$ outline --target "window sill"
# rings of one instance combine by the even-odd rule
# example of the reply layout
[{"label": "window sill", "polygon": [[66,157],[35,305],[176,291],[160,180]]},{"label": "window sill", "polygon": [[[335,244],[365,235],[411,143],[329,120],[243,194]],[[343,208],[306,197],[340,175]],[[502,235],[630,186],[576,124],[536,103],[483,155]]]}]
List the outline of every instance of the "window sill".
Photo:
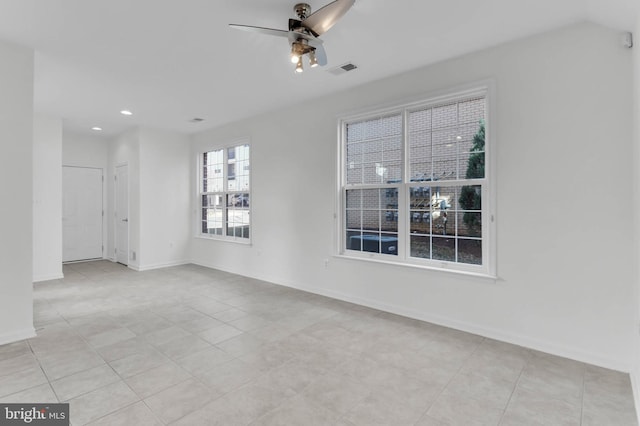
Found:
[{"label": "window sill", "polygon": [[500,278],[496,275],[488,273],[468,271],[449,268],[441,268],[434,266],[426,265],[382,259],[378,257],[369,257],[357,256],[341,253],[343,254],[337,254],[332,257],[352,261],[361,261],[387,265],[405,268],[409,268],[425,270],[450,274],[459,275],[476,278],[493,282],[497,282]]},{"label": "window sill", "polygon": [[246,239],[232,238],[213,236],[207,236],[199,234],[194,236],[195,239],[198,239],[212,241],[216,241],[250,246],[252,245],[251,239]]}]

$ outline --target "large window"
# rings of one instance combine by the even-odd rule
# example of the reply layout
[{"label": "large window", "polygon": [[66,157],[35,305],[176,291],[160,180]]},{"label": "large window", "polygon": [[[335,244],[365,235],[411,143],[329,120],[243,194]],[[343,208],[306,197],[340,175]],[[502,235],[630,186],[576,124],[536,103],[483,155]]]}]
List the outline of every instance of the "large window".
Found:
[{"label": "large window", "polygon": [[487,96],[485,89],[408,105],[373,114],[344,119],[341,123],[341,252],[346,255],[486,274],[492,273],[490,246],[490,180],[488,162]]},{"label": "large window", "polygon": [[200,231],[201,235],[229,239],[237,239],[241,241],[249,241],[250,229],[250,150],[248,143],[235,146],[206,152],[200,155],[200,200],[201,220]]}]

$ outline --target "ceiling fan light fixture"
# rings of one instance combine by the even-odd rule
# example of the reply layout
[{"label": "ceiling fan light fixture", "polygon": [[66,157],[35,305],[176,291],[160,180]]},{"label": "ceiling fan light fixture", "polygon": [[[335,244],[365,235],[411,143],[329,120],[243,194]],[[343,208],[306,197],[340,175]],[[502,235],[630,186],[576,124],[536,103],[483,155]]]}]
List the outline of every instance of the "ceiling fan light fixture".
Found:
[{"label": "ceiling fan light fixture", "polygon": [[314,50],[313,50],[309,52],[309,62],[311,67],[314,68],[318,66],[319,65]]},{"label": "ceiling fan light fixture", "polygon": [[300,59],[301,55],[298,53],[298,49],[295,43],[293,45],[292,43],[291,54],[290,58],[292,63],[297,63]]},{"label": "ceiling fan light fixture", "polygon": [[296,73],[302,73],[303,71],[302,57],[299,57],[295,70]]}]

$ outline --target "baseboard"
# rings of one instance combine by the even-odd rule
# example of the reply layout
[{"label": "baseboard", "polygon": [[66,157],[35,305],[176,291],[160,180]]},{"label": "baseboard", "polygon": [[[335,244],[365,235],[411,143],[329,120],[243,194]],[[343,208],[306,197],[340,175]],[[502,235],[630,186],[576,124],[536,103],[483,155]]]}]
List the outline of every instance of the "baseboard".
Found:
[{"label": "baseboard", "polygon": [[[358,297],[339,292],[311,286],[302,286],[295,283],[281,281],[272,277],[264,276],[258,277],[244,274],[248,277],[267,281],[276,284],[343,301],[427,322],[497,340],[554,355],[626,373],[632,371],[631,366],[619,360],[607,358],[599,354],[581,350],[576,348],[527,336],[514,334],[500,330],[469,323],[400,306],[386,303],[371,299]],[[232,273],[237,272],[198,262],[191,262],[198,265]]]},{"label": "baseboard", "polygon": [[129,265],[130,268],[135,270],[141,272],[158,269],[171,267],[185,265],[191,263],[185,260],[176,261],[172,262],[156,264],[146,265]]},{"label": "baseboard", "polygon": [[41,275],[35,276],[32,279],[34,283],[36,282],[40,282],[45,281],[63,279],[64,277],[65,276],[61,273],[58,274],[45,275]]},{"label": "baseboard", "polygon": [[640,423],[640,373],[637,369],[632,369],[630,375],[633,394],[638,422],[639,425]]},{"label": "baseboard", "polygon": [[30,328],[0,335],[0,345],[12,343],[31,338],[36,337],[35,329],[32,327]]}]

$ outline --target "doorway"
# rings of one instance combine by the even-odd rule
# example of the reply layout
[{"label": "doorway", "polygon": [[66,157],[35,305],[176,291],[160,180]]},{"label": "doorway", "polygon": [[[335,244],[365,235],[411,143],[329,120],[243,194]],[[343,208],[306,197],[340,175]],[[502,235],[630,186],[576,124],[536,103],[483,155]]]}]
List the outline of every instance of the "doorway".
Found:
[{"label": "doorway", "polygon": [[128,176],[128,165],[124,164],[116,167],[115,180],[115,239],[116,261],[124,265],[128,265],[129,239],[129,199]]},{"label": "doorway", "polygon": [[97,168],[63,166],[63,210],[62,215],[63,227],[63,262],[99,259],[103,258],[103,169]]}]

